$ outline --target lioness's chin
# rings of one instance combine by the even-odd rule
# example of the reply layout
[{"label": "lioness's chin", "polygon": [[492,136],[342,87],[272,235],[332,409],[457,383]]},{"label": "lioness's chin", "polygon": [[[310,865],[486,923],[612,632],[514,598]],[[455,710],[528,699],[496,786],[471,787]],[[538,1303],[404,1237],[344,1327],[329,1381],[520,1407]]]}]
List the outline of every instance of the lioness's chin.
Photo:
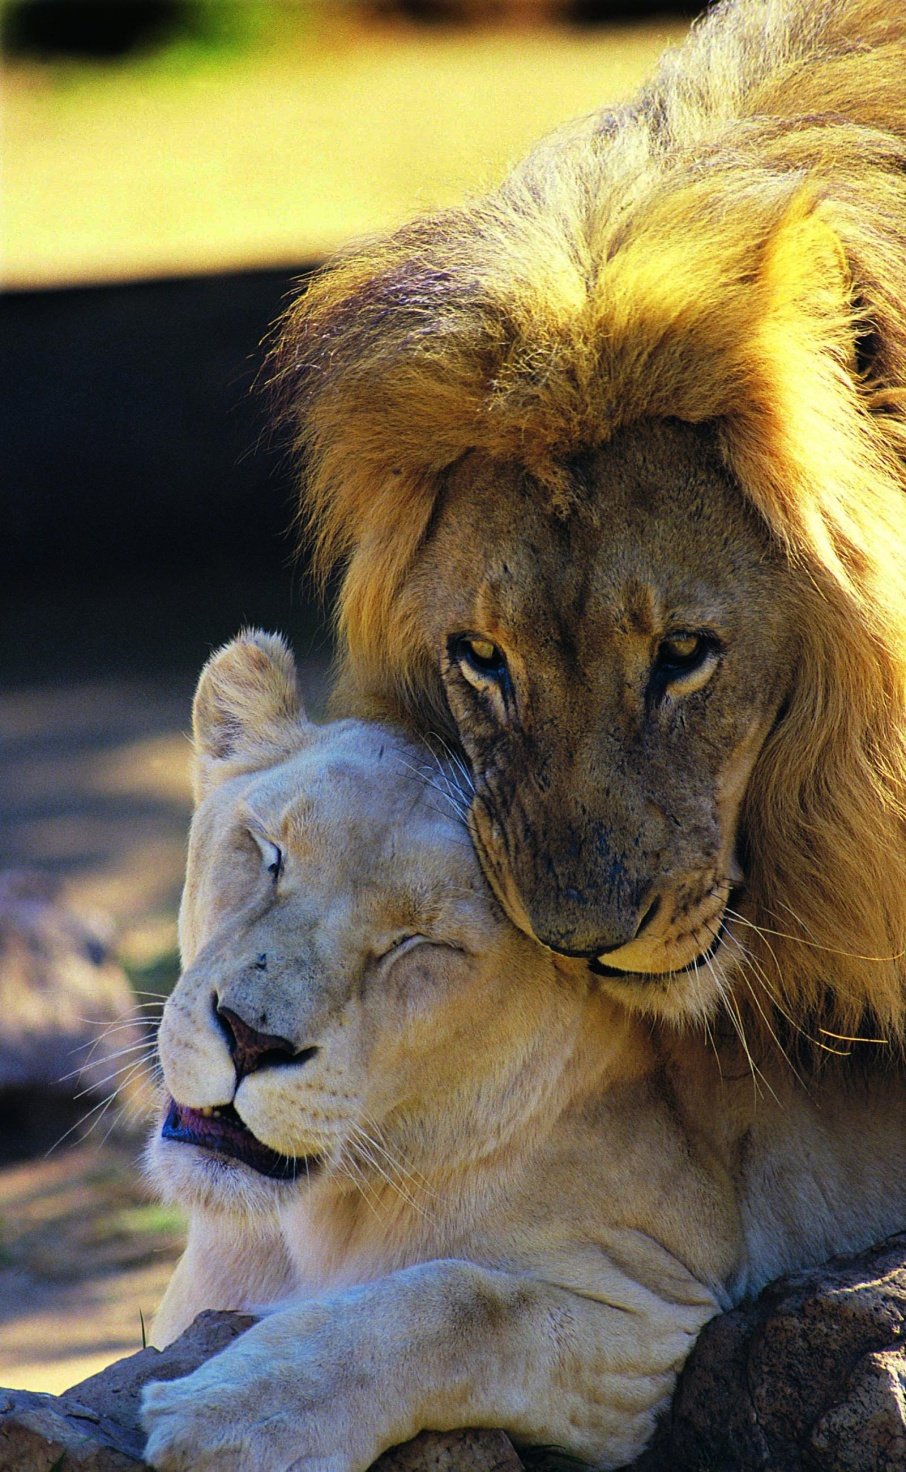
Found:
[{"label": "lioness's chin", "polygon": [[146,1148],[145,1168],[155,1190],[166,1201],[185,1210],[200,1210],[253,1217],[272,1216],[295,1195],[306,1189],[306,1177],[278,1179],[264,1175],[234,1157],[194,1144],[165,1137],[157,1127]]}]

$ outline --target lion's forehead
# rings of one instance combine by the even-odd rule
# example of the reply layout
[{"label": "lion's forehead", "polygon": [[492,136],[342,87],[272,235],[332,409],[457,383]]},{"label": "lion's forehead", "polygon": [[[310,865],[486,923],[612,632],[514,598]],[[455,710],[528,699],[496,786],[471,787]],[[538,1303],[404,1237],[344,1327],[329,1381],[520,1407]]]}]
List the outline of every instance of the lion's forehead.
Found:
[{"label": "lion's forehead", "polygon": [[517,468],[476,456],[463,463],[453,478],[438,530],[438,555],[457,561],[459,598],[487,619],[493,634],[495,621],[541,635],[559,626],[596,625],[596,633],[631,629],[653,634],[684,618],[731,620],[752,612],[753,601],[768,614],[777,601],[776,561],[769,535],[718,458],[714,445],[699,431],[683,425],[653,421],[624,430],[613,442],[573,462],[560,496],[547,493]]}]

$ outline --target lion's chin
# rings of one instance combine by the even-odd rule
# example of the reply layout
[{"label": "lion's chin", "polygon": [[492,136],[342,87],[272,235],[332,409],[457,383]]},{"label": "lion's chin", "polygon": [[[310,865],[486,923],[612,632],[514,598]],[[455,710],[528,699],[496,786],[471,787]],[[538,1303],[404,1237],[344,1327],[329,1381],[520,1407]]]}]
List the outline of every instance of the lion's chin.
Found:
[{"label": "lion's chin", "polygon": [[727,928],[728,918],[724,910],[717,929],[707,947],[699,951],[689,960],[678,966],[667,963],[662,970],[649,965],[644,968],[633,964],[630,958],[625,965],[614,964],[616,958],[611,952],[606,960],[602,957],[591,959],[588,964],[593,974],[606,978],[634,982],[656,981],[662,983],[697,972],[700,966],[706,966],[715,959],[723,944]]},{"label": "lion's chin", "polygon": [[204,1110],[195,1109],[171,1099],[161,1129],[161,1138],[179,1143],[190,1144],[215,1154],[237,1160],[259,1174],[278,1181],[293,1182],[300,1178],[307,1179],[320,1168],[320,1157],[286,1156],[272,1149],[257,1138],[247,1127],[231,1104]]}]

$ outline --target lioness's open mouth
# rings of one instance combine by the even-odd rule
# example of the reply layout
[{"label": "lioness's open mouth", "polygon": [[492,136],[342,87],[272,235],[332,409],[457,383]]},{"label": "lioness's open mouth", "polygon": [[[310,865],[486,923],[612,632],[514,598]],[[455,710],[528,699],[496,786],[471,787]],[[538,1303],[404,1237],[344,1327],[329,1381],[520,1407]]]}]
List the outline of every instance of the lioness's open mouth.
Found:
[{"label": "lioness's open mouth", "polygon": [[242,1121],[232,1104],[204,1111],[182,1105],[171,1099],[161,1131],[162,1138],[193,1145],[237,1159],[261,1174],[277,1180],[291,1180],[312,1174],[320,1164],[320,1157],[293,1157],[282,1155],[258,1140]]}]

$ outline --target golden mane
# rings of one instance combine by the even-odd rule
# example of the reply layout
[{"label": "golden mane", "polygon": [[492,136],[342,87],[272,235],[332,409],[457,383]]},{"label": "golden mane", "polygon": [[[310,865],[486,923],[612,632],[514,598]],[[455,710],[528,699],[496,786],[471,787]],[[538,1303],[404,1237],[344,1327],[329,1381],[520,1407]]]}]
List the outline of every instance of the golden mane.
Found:
[{"label": "golden mane", "polygon": [[868,1025],[898,1039],[906,1035],[906,888],[902,873],[906,769],[906,24],[885,0],[751,0],[714,9],[631,105],[576,125],[541,146],[489,197],[416,222],[322,272],[287,315],[274,359],[274,383],[303,459],[304,511],[322,574],[341,563],[340,625],[350,661],[394,680],[400,704],[425,725],[437,720],[436,674],[404,662],[389,671],[386,651],[410,648],[400,588],[429,523],[446,468],[472,447],[528,466],[557,500],[564,461],[640,418],[667,417],[714,424],[727,465],[799,572],[811,606],[801,674],[786,716],[758,762],[744,811],[750,885],[760,919],[773,933],[761,956],[779,1008],[795,1025],[846,1034]]}]

